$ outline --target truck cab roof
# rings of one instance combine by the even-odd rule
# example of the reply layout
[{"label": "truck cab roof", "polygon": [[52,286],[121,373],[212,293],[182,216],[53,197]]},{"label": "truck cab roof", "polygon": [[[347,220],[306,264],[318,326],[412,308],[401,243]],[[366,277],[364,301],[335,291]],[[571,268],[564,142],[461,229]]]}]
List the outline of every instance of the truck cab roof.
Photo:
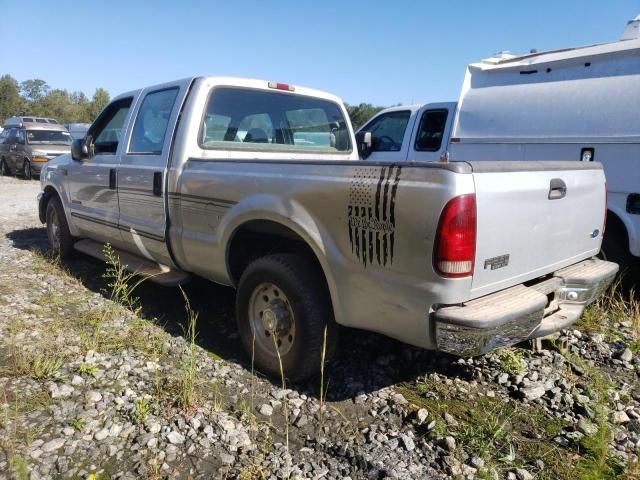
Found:
[{"label": "truck cab roof", "polygon": [[[295,94],[315,97],[320,98],[338,103],[343,103],[340,97],[324,91],[297,85],[272,81],[242,77],[220,76],[194,76],[178,80],[181,81],[204,81],[215,84],[258,89],[263,89],[265,90],[274,89]],[[119,95],[112,100],[116,100],[137,95],[144,91],[158,90],[163,88],[168,84],[164,83],[130,91]]]}]

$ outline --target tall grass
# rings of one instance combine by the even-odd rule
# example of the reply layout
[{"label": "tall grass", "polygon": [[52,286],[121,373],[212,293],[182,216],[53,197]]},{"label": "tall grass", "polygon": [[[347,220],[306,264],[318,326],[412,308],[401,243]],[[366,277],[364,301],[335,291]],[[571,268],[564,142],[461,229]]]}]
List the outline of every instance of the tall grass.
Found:
[{"label": "tall grass", "polygon": [[[288,457],[289,449],[289,417],[288,400],[286,394],[282,400],[283,408],[283,412],[285,420],[285,426],[286,452]],[[271,337],[273,341],[279,365],[281,379],[282,391],[286,390],[286,382],[282,360],[277,343],[276,335],[275,332],[272,332]]]},{"label": "tall grass", "polygon": [[197,377],[197,348],[196,341],[197,333],[196,329],[198,314],[192,308],[188,298],[182,287],[179,287],[185,302],[185,309],[187,313],[187,324],[184,328],[185,337],[188,343],[188,349],[186,358],[183,362],[180,381],[180,403],[182,408],[186,410],[192,409],[198,403],[198,397],[196,385]]}]

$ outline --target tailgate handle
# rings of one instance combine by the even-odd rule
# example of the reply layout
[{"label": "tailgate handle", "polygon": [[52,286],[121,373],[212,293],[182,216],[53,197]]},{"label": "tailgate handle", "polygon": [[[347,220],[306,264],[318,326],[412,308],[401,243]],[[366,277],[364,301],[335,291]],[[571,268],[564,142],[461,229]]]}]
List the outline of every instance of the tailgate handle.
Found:
[{"label": "tailgate handle", "polygon": [[561,198],[565,197],[567,189],[565,182],[559,178],[555,178],[550,180],[550,187],[548,197],[549,200],[561,199]]}]

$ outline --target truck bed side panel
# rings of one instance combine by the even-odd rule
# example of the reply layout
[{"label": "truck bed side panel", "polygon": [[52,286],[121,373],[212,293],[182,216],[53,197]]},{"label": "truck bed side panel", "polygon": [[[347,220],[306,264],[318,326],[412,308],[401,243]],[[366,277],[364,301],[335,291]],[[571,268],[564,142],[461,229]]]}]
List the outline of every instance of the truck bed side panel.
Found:
[{"label": "truck bed side panel", "polygon": [[444,280],[433,272],[431,253],[438,219],[444,205],[452,196],[473,192],[472,175],[455,173],[445,168],[400,166],[360,162],[310,162],[234,161],[191,159],[184,165],[177,191],[170,196],[173,224],[182,225],[182,229],[173,229],[174,245],[178,245],[186,269],[220,283],[231,284],[226,265],[226,248],[237,229],[251,220],[265,219],[288,227],[312,247],[323,269],[331,291],[337,321],[345,325],[377,331],[415,345],[430,347],[428,312],[434,300],[453,303],[465,300],[469,295],[470,279]]}]

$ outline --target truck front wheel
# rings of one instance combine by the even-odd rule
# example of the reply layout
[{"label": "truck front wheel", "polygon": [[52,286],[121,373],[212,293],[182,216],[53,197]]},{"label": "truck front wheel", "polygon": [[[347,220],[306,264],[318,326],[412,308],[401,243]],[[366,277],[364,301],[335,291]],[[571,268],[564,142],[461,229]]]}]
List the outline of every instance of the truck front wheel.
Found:
[{"label": "truck front wheel", "polygon": [[322,274],[312,262],[297,254],[275,254],[260,258],[251,263],[242,274],[238,288],[236,303],[236,315],[239,332],[243,345],[258,369],[274,377],[281,377],[281,371],[288,380],[297,381],[310,376],[320,371],[323,349],[326,362],[334,351],[337,339],[337,326],[334,321],[330,299]]},{"label": "truck front wheel", "polygon": [[75,241],[69,230],[67,222],[59,197],[55,196],[48,201],[46,212],[46,227],[49,244],[53,252],[63,258],[69,257],[73,250],[73,245]]}]

